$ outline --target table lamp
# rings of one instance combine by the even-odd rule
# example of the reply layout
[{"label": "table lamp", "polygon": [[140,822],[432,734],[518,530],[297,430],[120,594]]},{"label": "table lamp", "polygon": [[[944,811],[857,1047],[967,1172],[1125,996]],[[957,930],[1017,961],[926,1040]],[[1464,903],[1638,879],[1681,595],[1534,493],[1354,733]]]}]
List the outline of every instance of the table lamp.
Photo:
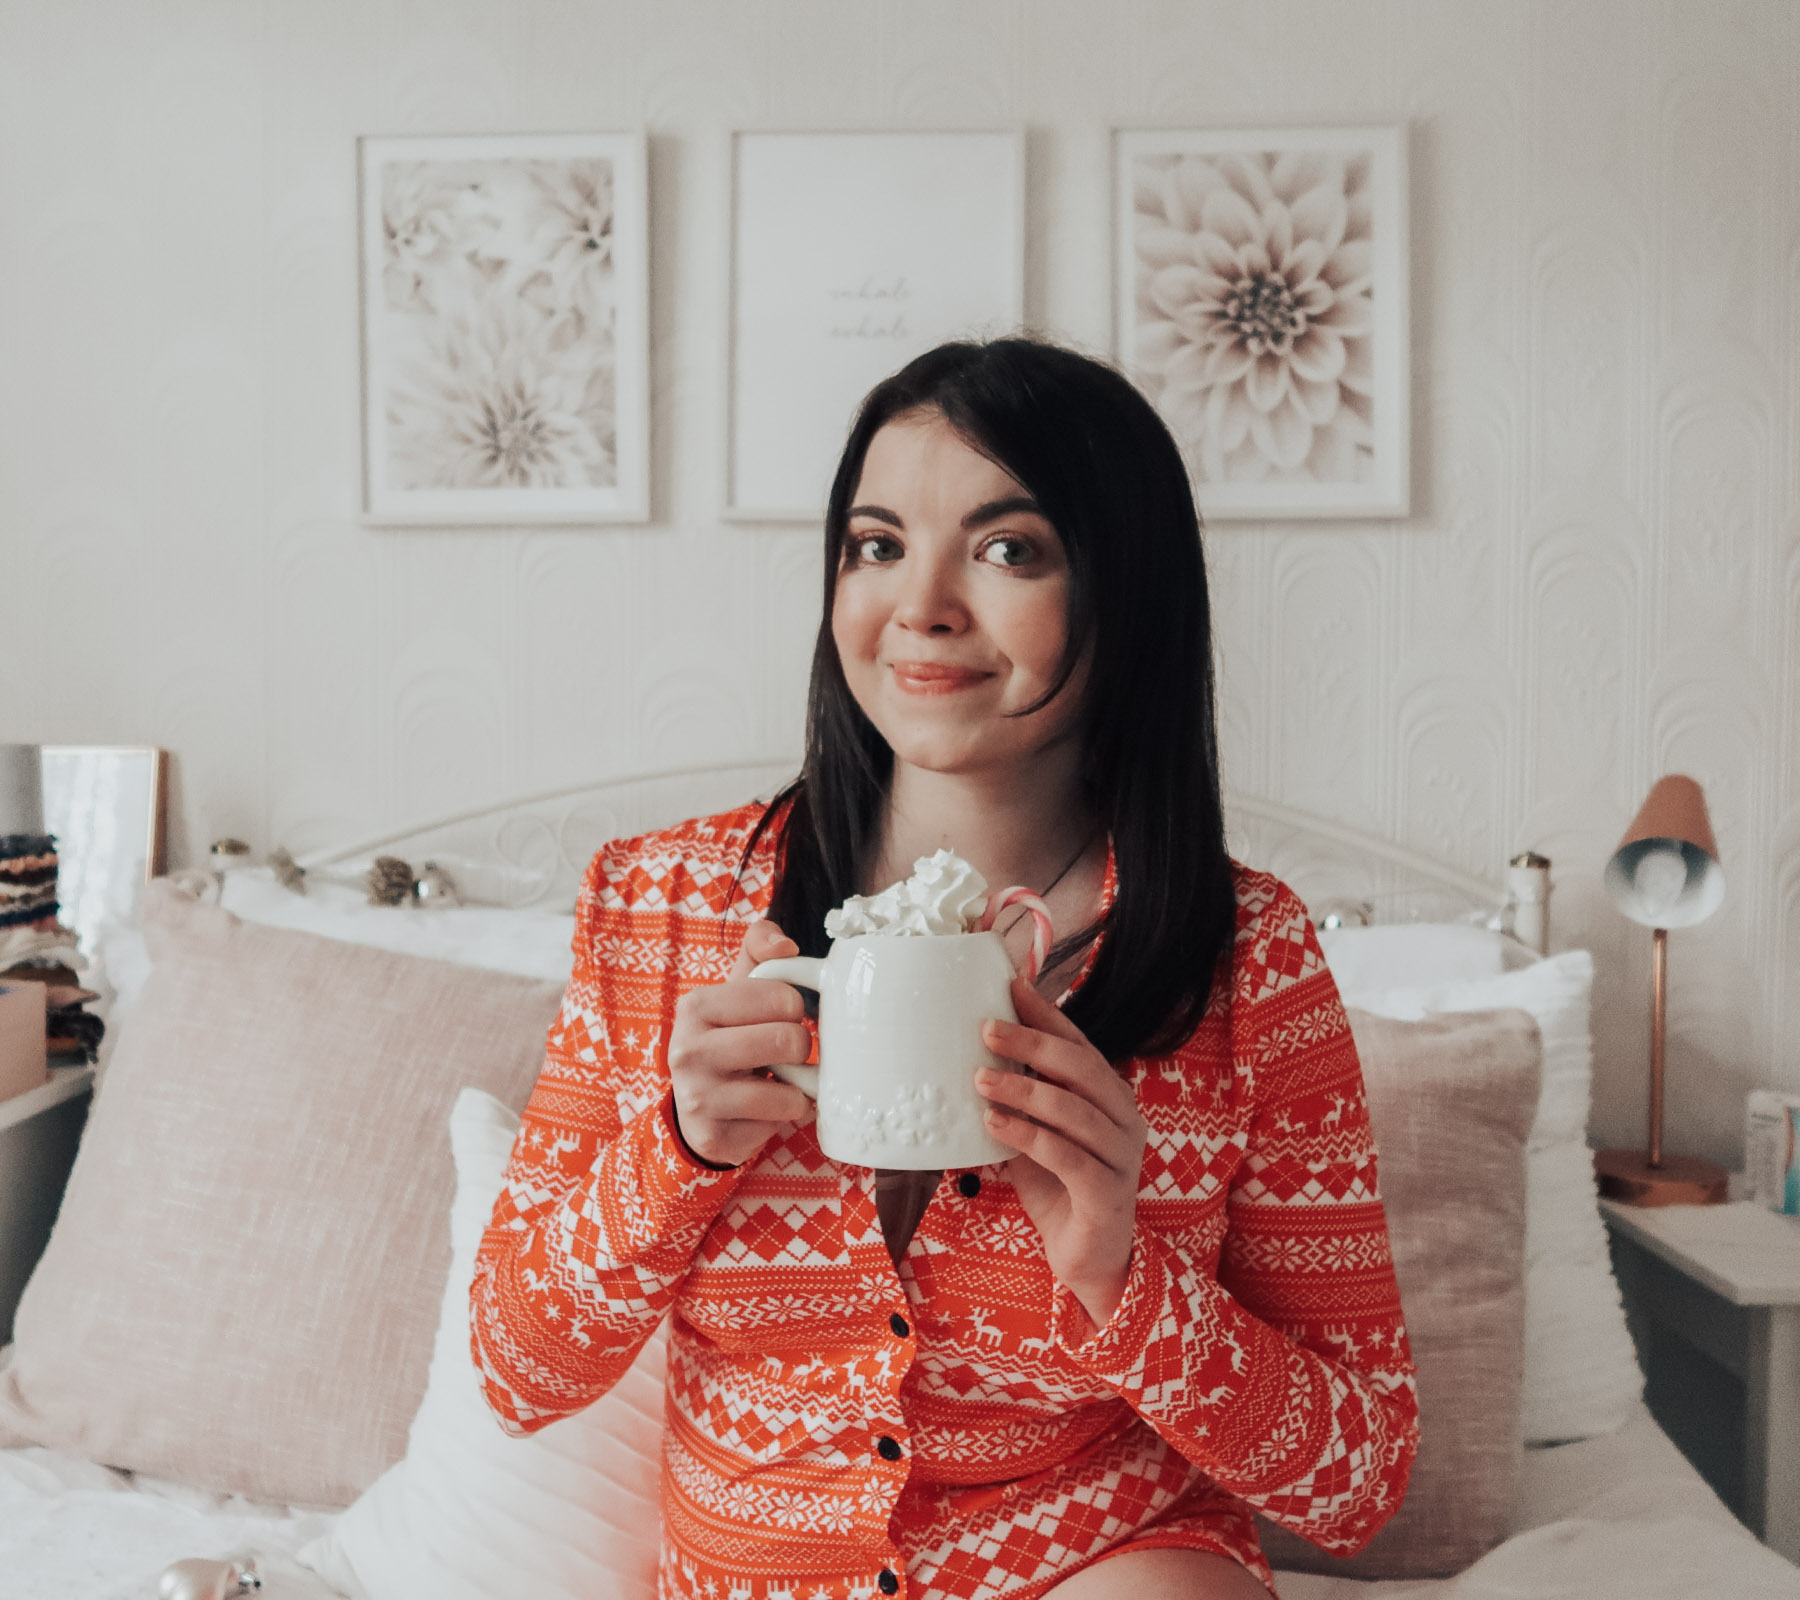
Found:
[{"label": "table lamp", "polygon": [[1663,1142],[1668,930],[1700,923],[1718,908],[1726,889],[1702,791],[1693,778],[1671,774],[1657,781],[1605,869],[1604,884],[1612,900],[1629,919],[1653,929],[1651,1053],[1647,1151],[1600,1150],[1594,1159],[1602,1195],[1640,1206],[1719,1203],[1726,1199],[1727,1175],[1723,1169],[1699,1159],[1664,1153]]}]

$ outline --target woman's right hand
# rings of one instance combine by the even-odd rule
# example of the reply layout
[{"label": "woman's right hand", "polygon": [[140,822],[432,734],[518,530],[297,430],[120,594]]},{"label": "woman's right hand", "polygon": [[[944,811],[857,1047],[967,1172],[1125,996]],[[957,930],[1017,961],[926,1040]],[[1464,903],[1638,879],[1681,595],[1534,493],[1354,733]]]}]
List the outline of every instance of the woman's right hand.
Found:
[{"label": "woman's right hand", "polygon": [[691,991],[678,1000],[667,1052],[676,1116],[682,1139],[695,1154],[716,1165],[736,1166],[751,1158],[782,1125],[807,1120],[813,1104],[801,1090],[766,1073],[770,1064],[803,1064],[812,1049],[800,993],[789,984],[752,979],[748,974],[760,962],[798,954],[798,947],[770,920],[751,924],[727,981]]}]

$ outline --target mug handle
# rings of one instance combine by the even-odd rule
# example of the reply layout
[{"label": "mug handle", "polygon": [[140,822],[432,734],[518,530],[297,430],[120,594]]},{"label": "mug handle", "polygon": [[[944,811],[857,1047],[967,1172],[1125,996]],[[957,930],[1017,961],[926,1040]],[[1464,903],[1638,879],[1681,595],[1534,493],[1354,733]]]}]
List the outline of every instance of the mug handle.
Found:
[{"label": "mug handle", "polygon": [[[801,956],[764,961],[751,970],[749,977],[785,982],[819,991],[825,962],[822,958]],[[819,1091],[819,1066],[810,1064],[770,1063],[769,1070],[816,1101]]]}]

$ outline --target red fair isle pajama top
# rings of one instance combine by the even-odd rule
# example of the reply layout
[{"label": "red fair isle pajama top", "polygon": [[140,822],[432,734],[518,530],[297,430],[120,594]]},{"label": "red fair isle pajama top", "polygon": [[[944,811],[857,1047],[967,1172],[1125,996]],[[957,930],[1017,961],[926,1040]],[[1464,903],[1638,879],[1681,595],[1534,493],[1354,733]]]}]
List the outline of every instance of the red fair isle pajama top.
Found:
[{"label": "red fair isle pajama top", "polygon": [[696,1162],[675,1133],[665,1050],[678,996],[727,977],[745,931],[771,900],[774,828],[733,886],[758,805],[605,846],[589,867],[578,905],[574,970],[480,1254],[472,1294],[472,1346],[490,1404],[508,1431],[525,1434],[588,1405],[616,1382],[665,1315],[672,1318],[664,1448],[662,1596],[718,1600],[797,1600],[894,1595],[1034,1600],[1076,1569],[1118,1549],[1170,1544],[1225,1553],[1271,1583],[1251,1519],[1254,1508],[1331,1552],[1358,1550],[1400,1505],[1418,1436],[1414,1374],[1393,1273],[1359,1066],[1343,1009],[1299,899],[1269,875],[1237,869],[1237,934],[1199,1030],[1175,1054],[1124,1063],[1149,1127],[1128,1287],[1113,1317],[1098,1330],[1050,1274],[1037,1233],[999,1166],[945,1173],[895,1272],[877,1215],[873,1172],[824,1158],[809,1122],[773,1139],[744,1167],[720,1171]]}]

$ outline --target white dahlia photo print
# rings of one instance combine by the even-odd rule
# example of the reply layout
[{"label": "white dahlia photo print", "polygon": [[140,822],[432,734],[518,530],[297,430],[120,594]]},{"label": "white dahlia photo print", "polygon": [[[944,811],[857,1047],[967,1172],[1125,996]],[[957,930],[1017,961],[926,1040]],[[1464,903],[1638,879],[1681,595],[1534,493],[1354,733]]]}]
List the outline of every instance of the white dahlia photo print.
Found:
[{"label": "white dahlia photo print", "polygon": [[640,138],[600,136],[363,140],[363,245],[365,517],[371,522],[511,524],[645,519],[647,442],[644,164]]},{"label": "white dahlia photo print", "polygon": [[1120,364],[1157,407],[1184,452],[1203,514],[1218,517],[1402,515],[1406,504],[1405,277],[1402,159],[1398,129],[1119,135],[1118,329]]}]

